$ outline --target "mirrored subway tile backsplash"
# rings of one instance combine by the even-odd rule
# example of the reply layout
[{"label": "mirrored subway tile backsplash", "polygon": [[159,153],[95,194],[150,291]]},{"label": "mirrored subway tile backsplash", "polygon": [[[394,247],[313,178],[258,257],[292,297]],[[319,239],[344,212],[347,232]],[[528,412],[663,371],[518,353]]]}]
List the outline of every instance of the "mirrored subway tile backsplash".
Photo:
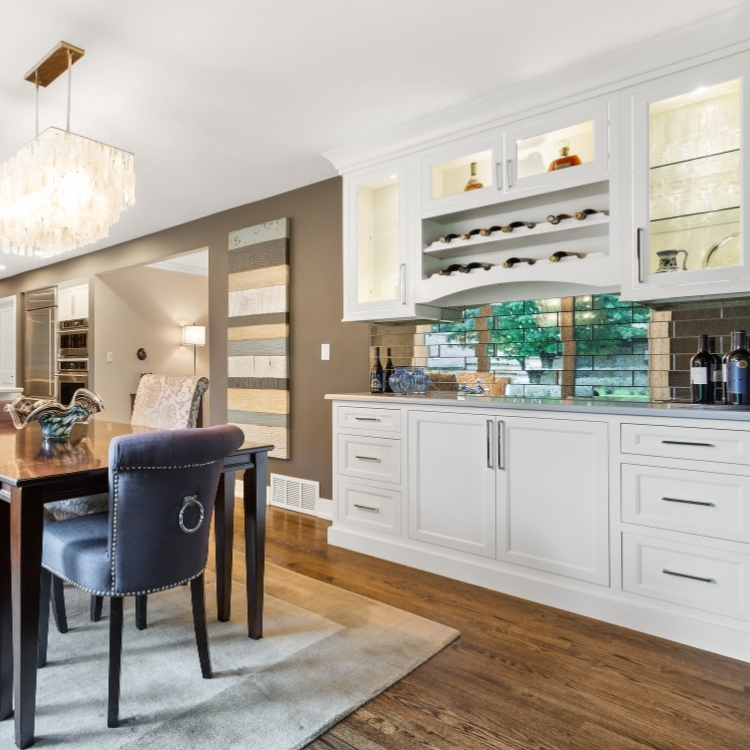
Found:
[{"label": "mirrored subway tile backsplash", "polygon": [[621,302],[617,296],[606,294],[489,304],[464,310],[461,321],[419,325],[379,324],[371,326],[371,346],[381,348],[381,359],[385,365],[386,348],[392,347],[394,365],[423,366],[430,372],[435,390],[455,390],[461,382],[473,382],[480,376],[495,395],[547,398],[572,397],[638,399],[649,399],[649,309],[635,303]]}]

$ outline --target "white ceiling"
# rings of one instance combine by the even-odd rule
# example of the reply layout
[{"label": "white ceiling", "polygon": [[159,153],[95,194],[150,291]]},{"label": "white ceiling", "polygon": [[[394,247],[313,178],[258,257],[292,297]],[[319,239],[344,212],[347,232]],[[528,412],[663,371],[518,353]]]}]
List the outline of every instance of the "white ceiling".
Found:
[{"label": "white ceiling", "polygon": [[[34,136],[34,89],[22,76],[61,39],[86,50],[86,55],[74,68],[71,130],[136,153],[137,205],[125,213],[108,239],[78,252],[88,252],[334,176],[334,169],[320,154],[645,39],[742,4],[749,0],[567,0],[298,0],[129,0],[117,3],[98,0],[3,0],[0,10],[0,160],[4,160]],[[41,93],[41,127],[64,126],[66,85],[62,78]],[[0,258],[2,278],[61,258],[41,261],[6,255]]]}]

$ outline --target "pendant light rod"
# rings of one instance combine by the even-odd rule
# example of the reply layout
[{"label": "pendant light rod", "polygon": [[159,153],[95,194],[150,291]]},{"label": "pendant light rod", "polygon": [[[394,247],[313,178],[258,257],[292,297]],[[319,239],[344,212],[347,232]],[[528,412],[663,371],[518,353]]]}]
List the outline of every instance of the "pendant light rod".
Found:
[{"label": "pendant light rod", "polygon": [[67,126],[66,128],[67,132],[70,132],[71,98],[72,82],[72,53],[70,49],[67,50],[68,68],[68,89],[67,112]]},{"label": "pendant light rod", "polygon": [[35,77],[36,99],[36,107],[35,130],[35,137],[38,137],[39,133],[39,92],[38,71],[35,71]]}]

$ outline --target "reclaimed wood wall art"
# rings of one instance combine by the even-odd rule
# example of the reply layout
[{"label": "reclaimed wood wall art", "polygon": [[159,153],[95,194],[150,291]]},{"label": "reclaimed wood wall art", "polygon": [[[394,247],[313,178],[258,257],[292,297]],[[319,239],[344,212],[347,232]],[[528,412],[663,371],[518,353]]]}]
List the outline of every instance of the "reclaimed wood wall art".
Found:
[{"label": "reclaimed wood wall art", "polygon": [[276,447],[269,455],[275,458],[289,459],[289,432],[290,404],[289,379],[289,219],[284,218],[231,232],[229,236],[228,369],[228,422],[240,426],[248,440],[271,443]]}]

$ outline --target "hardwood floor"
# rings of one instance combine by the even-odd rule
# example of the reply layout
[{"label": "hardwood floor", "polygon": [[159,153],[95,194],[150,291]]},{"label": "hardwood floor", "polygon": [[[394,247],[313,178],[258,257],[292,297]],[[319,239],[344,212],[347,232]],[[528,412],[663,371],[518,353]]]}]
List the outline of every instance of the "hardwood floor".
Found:
[{"label": "hardwood floor", "polygon": [[[739,750],[750,747],[750,665],[600,622],[327,545],[325,521],[269,507],[267,559],[280,566],[418,614],[461,630],[460,639],[329,731],[309,747],[313,750],[501,749],[524,750]],[[242,553],[241,520],[238,516],[236,550]],[[243,570],[238,560],[234,571]]]}]

